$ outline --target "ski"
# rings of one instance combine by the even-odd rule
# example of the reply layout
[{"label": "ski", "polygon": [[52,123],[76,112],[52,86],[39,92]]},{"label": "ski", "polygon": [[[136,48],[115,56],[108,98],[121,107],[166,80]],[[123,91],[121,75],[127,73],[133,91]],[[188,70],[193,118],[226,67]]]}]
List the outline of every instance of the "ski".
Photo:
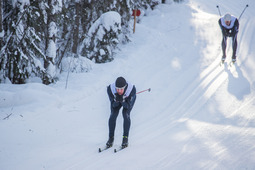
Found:
[{"label": "ski", "polygon": [[110,146],[106,146],[102,148],[99,148],[98,151],[100,153],[106,150],[107,150],[113,146],[108,147]]},{"label": "ski", "polygon": [[114,153],[116,153],[128,147],[129,146],[124,147],[122,146],[118,148],[116,148],[114,149]]},{"label": "ski", "polygon": [[221,60],[221,62],[219,64],[220,67],[224,64]]},{"label": "ski", "polygon": [[231,68],[235,63],[235,62],[232,61],[228,64]]},{"label": "ski", "polygon": [[223,64],[224,65],[225,60],[221,60],[219,64],[220,68]]},{"label": "ski", "polygon": [[[232,67],[234,65],[236,64],[234,63],[237,63],[232,61],[226,64],[230,67]],[[220,66],[225,65],[223,64],[225,63],[223,59],[221,62],[220,60],[219,66],[222,67]]]}]

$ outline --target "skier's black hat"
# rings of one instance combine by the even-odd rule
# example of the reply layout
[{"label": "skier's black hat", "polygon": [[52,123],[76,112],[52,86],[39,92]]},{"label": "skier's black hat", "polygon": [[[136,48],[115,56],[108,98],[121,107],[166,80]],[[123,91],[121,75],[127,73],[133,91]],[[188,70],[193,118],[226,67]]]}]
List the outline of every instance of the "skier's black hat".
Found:
[{"label": "skier's black hat", "polygon": [[126,80],[122,77],[118,77],[116,80],[115,84],[116,88],[121,88],[125,87],[127,83],[126,84]]}]

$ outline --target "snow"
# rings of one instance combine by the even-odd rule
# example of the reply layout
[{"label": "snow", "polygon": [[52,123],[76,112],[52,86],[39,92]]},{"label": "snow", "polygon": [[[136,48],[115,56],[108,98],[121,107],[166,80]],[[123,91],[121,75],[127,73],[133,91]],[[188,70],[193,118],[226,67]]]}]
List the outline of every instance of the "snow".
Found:
[{"label": "snow", "polygon": [[96,20],[94,24],[93,24],[89,30],[88,35],[91,36],[92,36],[93,33],[95,33],[99,26],[100,31],[99,32],[100,34],[98,35],[100,40],[102,39],[105,31],[103,29],[104,27],[107,31],[111,31],[109,30],[112,29],[116,32],[119,28],[120,30],[121,21],[121,17],[119,13],[118,12],[110,11],[105,13],[100,16],[100,18]]},{"label": "snow", "polygon": [[18,5],[20,5],[20,10],[23,11],[24,10],[24,6],[26,5],[30,5],[30,0],[12,0],[12,6],[14,7]]},{"label": "snow", "polygon": [[51,2],[53,7],[52,10],[52,14],[55,14],[61,11],[63,6],[62,3],[62,1],[54,0],[56,1],[53,1]]},{"label": "snow", "polygon": [[62,65],[61,67],[63,70],[64,71],[68,72],[69,71],[78,73],[87,72],[91,70],[93,68],[91,68],[93,64],[94,63],[90,60],[86,58],[81,56],[77,57],[75,57],[71,55],[73,57],[68,57],[64,58],[61,64]]},{"label": "snow", "polygon": [[[92,70],[86,73],[70,73],[68,81],[68,88],[65,90],[67,72],[63,73],[57,83],[47,86],[35,82],[22,85],[0,84],[0,169],[9,170],[48,169],[52,170],[97,169],[163,169],[254,169],[255,161],[255,87],[255,29],[255,13],[253,9],[255,5],[255,0],[227,0],[223,1],[215,0],[208,1],[198,0],[193,0],[178,4],[172,3],[160,5],[154,10],[149,12],[136,26],[136,33],[132,35],[130,43],[121,47],[114,61],[104,64],[96,64],[90,63]],[[110,113],[108,97],[106,91],[106,86],[115,81],[118,76],[123,76],[130,82],[136,85],[138,92],[151,87],[152,92],[145,92],[137,95],[137,99],[131,114],[132,121],[129,139],[129,148],[115,154],[112,149],[98,154],[98,148],[104,146],[108,137],[108,120]],[[241,18],[238,38],[237,65],[232,67],[219,67],[221,55],[221,34],[218,22],[219,17],[216,5],[219,5],[222,13],[228,12],[238,17],[247,3],[249,6]],[[117,123],[114,148],[121,144],[123,119],[120,113]],[[231,40],[229,40],[227,49],[228,63],[232,53]]]},{"label": "snow", "polygon": [[4,37],[5,32],[4,31],[3,29],[0,33],[0,36],[1,38]]}]

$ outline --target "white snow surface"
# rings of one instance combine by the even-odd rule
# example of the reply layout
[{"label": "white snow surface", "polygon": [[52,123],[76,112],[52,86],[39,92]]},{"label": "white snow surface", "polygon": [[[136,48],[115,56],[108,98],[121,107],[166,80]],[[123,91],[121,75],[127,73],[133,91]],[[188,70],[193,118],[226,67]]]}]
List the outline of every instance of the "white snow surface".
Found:
[{"label": "white snow surface", "polygon": [[[119,13],[118,12],[110,11],[101,15],[100,18],[95,21],[89,30],[88,35],[91,36],[92,36],[92,34],[96,32],[96,28],[97,30],[100,25],[99,32],[99,36],[98,34],[100,40],[102,39],[105,31],[102,29],[104,28],[108,31],[110,31],[110,29],[114,29],[112,30],[117,31],[117,29],[120,29],[121,25],[121,17]],[[115,25],[116,24],[118,25]]]},{"label": "white snow surface", "polygon": [[[78,170],[99,169],[124,170],[215,169],[246,169],[250,170],[255,168],[255,31],[255,21],[254,0],[213,0],[209,1],[199,0],[188,0],[180,4],[171,3],[159,5],[136,25],[136,32],[132,36],[132,42],[123,46],[113,62],[98,65],[94,64],[91,71],[87,73],[70,73],[68,81],[68,88],[65,89],[67,73],[63,74],[57,83],[47,86],[37,83],[30,83],[23,85],[0,84],[0,169],[7,170]],[[109,101],[106,91],[106,86],[115,81],[118,76],[123,76],[130,82],[136,85],[137,92],[151,87],[151,92],[138,93],[136,102],[131,114],[131,126],[129,140],[129,147],[118,153],[114,153],[112,149],[120,146],[122,139],[122,127],[123,119],[121,113],[118,117],[113,148],[98,154],[98,148],[104,146],[108,138],[108,120],[110,113]],[[220,67],[219,63],[222,55],[221,48],[221,33],[218,23],[219,16],[216,5],[220,6],[222,15],[228,12],[238,17],[247,3],[249,6],[241,18],[238,37],[237,64],[231,68],[226,65]],[[232,53],[231,40],[228,40],[227,61],[230,61]]]}]

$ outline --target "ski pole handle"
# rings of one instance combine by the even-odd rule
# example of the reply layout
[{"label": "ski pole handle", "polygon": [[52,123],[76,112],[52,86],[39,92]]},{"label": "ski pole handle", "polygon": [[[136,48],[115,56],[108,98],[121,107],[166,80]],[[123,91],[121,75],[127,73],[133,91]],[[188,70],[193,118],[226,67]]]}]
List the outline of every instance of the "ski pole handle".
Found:
[{"label": "ski pole handle", "polygon": [[143,90],[139,92],[135,93],[137,94],[142,93],[146,91],[150,92],[151,90],[151,88],[145,90]]},{"label": "ski pole handle", "polygon": [[240,20],[241,17],[246,9],[249,5],[247,4],[240,15],[238,20]]},{"label": "ski pole handle", "polygon": [[218,9],[218,11],[221,18],[221,13],[218,5],[216,6]]}]

